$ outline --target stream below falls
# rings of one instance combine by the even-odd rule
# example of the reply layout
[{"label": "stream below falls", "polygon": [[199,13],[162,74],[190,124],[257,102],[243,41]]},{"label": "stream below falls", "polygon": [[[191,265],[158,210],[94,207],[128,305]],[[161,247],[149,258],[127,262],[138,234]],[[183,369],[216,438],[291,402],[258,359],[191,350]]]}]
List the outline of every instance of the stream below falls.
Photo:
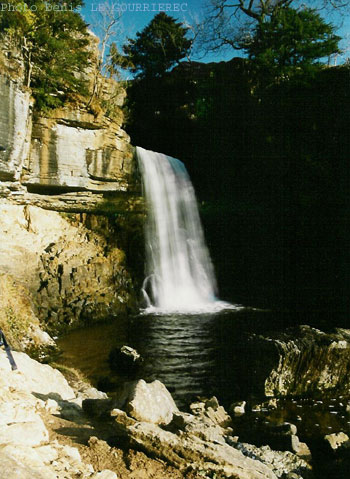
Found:
[{"label": "stream below falls", "polygon": [[60,362],[68,366],[78,368],[96,386],[107,379],[118,384],[125,379],[109,369],[108,357],[111,350],[126,345],[133,347],[142,355],[144,361],[136,377],[151,381],[157,379],[163,382],[171,392],[179,408],[185,410],[190,402],[199,396],[208,398],[214,394],[227,409],[234,400],[248,400],[247,414],[234,420],[238,435],[249,442],[246,432],[257,426],[272,423],[276,424],[287,421],[297,425],[299,439],[309,444],[313,441],[318,441],[328,434],[342,431],[350,435],[350,414],[345,411],[349,398],[327,396],[329,398],[316,397],[280,398],[276,409],[263,408],[258,411],[254,409],[254,404],[261,403],[265,399],[252,396],[252,380],[241,374],[241,366],[246,360],[242,343],[247,334],[281,330],[296,323],[302,324],[319,325],[326,324],[328,317],[318,313],[281,313],[243,308],[235,311],[224,311],[214,314],[188,315],[139,315],[102,324],[92,325],[83,329],[73,331],[58,340],[58,344],[62,351]]}]

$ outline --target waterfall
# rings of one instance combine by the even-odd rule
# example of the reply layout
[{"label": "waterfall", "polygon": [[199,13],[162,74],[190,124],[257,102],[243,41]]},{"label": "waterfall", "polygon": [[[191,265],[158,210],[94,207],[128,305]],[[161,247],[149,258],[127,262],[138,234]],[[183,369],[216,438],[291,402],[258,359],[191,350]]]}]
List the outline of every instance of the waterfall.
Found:
[{"label": "waterfall", "polygon": [[165,313],[178,312],[191,313],[218,310],[232,306],[216,299],[217,289],[215,276],[209,252],[206,246],[196,201],[194,190],[184,164],[180,161],[174,158],[137,147],[137,155],[141,172],[145,197],[148,208],[148,214],[145,229],[146,255],[146,277],[144,281],[142,290],[146,307],[146,312],[161,312]]}]

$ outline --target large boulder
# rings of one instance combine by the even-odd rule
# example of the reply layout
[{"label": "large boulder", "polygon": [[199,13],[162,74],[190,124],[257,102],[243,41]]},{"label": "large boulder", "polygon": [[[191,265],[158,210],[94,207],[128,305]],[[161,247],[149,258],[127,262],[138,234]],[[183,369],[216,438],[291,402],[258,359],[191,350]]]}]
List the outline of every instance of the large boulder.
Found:
[{"label": "large boulder", "polygon": [[173,413],[179,411],[171,395],[165,386],[158,380],[148,383],[141,379],[141,380],[126,383],[118,397],[115,405],[120,409],[124,409],[132,418],[141,421],[149,422],[155,424],[166,424],[170,423],[173,417]]}]

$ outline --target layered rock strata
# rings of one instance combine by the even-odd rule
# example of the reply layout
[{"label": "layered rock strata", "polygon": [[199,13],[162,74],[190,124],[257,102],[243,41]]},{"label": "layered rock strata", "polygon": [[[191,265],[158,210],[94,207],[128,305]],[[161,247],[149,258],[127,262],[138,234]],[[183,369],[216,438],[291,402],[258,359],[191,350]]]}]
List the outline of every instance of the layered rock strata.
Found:
[{"label": "layered rock strata", "polygon": [[[97,320],[127,312],[135,302],[135,295],[130,275],[127,269],[125,254],[110,231],[108,236],[106,221],[103,217],[95,216],[95,226],[86,227],[79,216],[62,216],[59,212],[45,210],[32,206],[16,206],[3,199],[0,203],[0,227],[1,231],[0,254],[0,270],[4,276],[14,278],[16,282],[25,286],[29,300],[33,305],[33,311],[49,331],[55,331],[66,328],[69,324],[76,324],[85,319]],[[99,223],[106,234],[101,233],[98,229]]]},{"label": "layered rock strata", "polygon": [[251,386],[255,391],[249,391],[262,396],[307,396],[316,397],[320,395],[334,392],[348,394],[350,386],[350,331],[339,328],[329,334],[309,326],[299,326],[286,331],[260,335],[251,335],[244,344],[244,352],[247,359],[242,367],[242,374],[249,378]]}]

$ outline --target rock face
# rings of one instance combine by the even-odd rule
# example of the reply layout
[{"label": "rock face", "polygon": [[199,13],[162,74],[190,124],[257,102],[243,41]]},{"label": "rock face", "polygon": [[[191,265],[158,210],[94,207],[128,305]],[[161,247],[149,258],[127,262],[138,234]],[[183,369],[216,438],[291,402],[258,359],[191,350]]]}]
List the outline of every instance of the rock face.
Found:
[{"label": "rock face", "polygon": [[[142,216],[135,218],[143,209],[133,152],[129,137],[122,128],[123,118],[122,106],[126,94],[124,89],[111,79],[99,78],[101,90],[93,105],[88,99],[78,98],[55,110],[37,111],[29,88],[24,85],[24,63],[21,55],[9,38],[1,35],[0,59],[0,281],[5,290],[0,299],[0,325],[11,339],[11,343],[22,350],[50,343],[50,338],[43,336],[39,323],[49,331],[58,331],[83,319],[99,320],[127,311],[136,305],[125,249],[130,250],[127,216],[142,229]],[[94,77],[94,66],[79,73],[91,87]],[[91,43],[87,48],[96,54],[98,39],[91,34]],[[17,287],[19,292],[20,306],[15,304],[13,291]],[[63,217],[57,212],[65,212],[71,215]]]},{"label": "rock face", "polygon": [[8,274],[0,274],[0,327],[5,335],[7,341],[13,349],[29,351],[32,355],[35,353],[38,358],[43,359],[53,351],[55,344],[48,334],[41,329],[41,325],[34,311],[34,307],[31,300],[31,295],[28,289]]},{"label": "rock face", "polygon": [[[124,97],[124,90],[116,84],[113,85],[113,94],[116,99],[113,115],[107,117],[101,110],[97,115],[90,112],[88,108],[83,106],[69,106],[46,113],[32,113],[33,102],[29,90],[23,87],[23,79],[18,68],[16,76],[10,67],[18,66],[16,60],[9,61],[3,51],[1,55],[0,88],[0,181],[17,181],[31,188],[52,192],[79,191],[83,190],[94,191],[125,192],[133,182],[134,163],[133,158],[133,149],[130,144],[128,135],[122,130],[123,115],[120,107]],[[2,43],[3,50],[9,51],[9,58],[13,58],[13,53],[3,38]]]},{"label": "rock face", "polygon": [[0,201],[0,228],[1,232],[0,253],[0,272],[17,282],[24,285],[28,295],[27,302],[32,304],[32,315],[36,314],[42,322],[52,331],[62,328],[87,318],[96,320],[127,311],[132,306],[134,295],[131,279],[126,266],[125,254],[118,246],[112,230],[108,233],[107,219],[97,217],[86,226],[80,216],[64,217],[57,212],[44,210],[31,206],[26,207],[14,205],[5,200]]},{"label": "rock face", "polygon": [[39,118],[34,121],[32,131],[30,155],[26,163],[21,182],[35,190],[47,190],[48,188],[54,191],[66,190],[113,191],[126,191],[131,181],[134,167],[133,156],[133,151],[129,143],[129,138],[116,121],[103,117],[97,120],[93,114],[82,111],[67,108],[53,112],[50,118]]},{"label": "rock face", "polygon": [[23,164],[29,153],[31,133],[31,107],[32,105],[29,92],[22,91],[18,82],[12,80],[8,77],[0,75],[0,180],[18,180],[22,171]]},{"label": "rock face", "polygon": [[[50,339],[42,336],[38,321],[49,331],[57,331],[85,319],[99,320],[127,311],[136,304],[125,251],[128,247],[128,222],[124,219],[129,214],[130,223],[135,222],[135,212],[142,212],[142,203],[130,139],[122,129],[123,115],[121,107],[126,93],[116,82],[106,80],[100,101],[113,94],[114,102],[107,113],[97,102],[93,110],[81,101],[45,113],[36,111],[30,90],[23,85],[23,62],[20,54],[3,36],[0,56],[0,278],[1,284],[5,289],[5,298],[0,298],[0,326],[7,332],[15,346],[23,350],[30,346],[49,344]],[[11,289],[18,287],[22,308],[15,304]],[[109,218],[118,215],[113,228],[109,228]],[[93,71],[80,72],[90,82]],[[91,48],[96,49],[96,38],[92,38]],[[17,330],[6,327],[11,323],[16,325]],[[58,212],[70,213],[64,219]],[[16,336],[22,336],[23,340],[18,342]],[[139,231],[143,227],[139,218]]]},{"label": "rock face", "polygon": [[300,326],[281,333],[274,333],[270,335],[252,335],[245,344],[245,355],[248,359],[243,366],[245,375],[250,378],[250,383],[254,389],[254,393],[263,396],[310,395],[315,396],[332,391],[343,392],[347,393],[350,386],[350,330],[338,329],[333,333],[326,333],[308,326]]}]

